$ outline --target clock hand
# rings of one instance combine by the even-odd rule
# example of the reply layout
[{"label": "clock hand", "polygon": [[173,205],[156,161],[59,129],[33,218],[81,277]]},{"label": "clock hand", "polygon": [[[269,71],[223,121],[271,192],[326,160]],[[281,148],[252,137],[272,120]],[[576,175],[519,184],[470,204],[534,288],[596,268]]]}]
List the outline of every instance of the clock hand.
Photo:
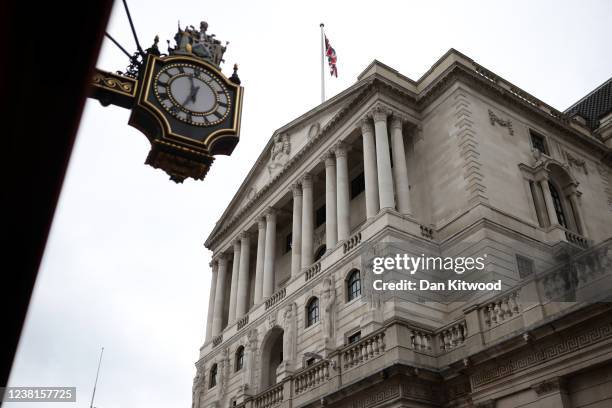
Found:
[{"label": "clock hand", "polygon": [[190,96],[191,101],[194,103],[196,102],[196,97],[198,92],[200,88],[201,87],[194,87],[193,91]]}]

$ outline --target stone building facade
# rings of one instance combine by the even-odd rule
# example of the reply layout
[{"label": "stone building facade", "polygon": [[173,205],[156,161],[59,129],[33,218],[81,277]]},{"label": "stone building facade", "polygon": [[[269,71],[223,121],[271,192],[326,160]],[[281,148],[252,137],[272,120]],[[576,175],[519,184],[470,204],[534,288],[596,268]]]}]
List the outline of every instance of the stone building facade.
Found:
[{"label": "stone building facade", "polygon": [[[606,297],[612,287],[612,119],[609,81],[563,114],[456,51],[451,49],[416,82],[376,60],[367,67],[353,86],[276,131],[205,243],[213,252],[212,281],[205,342],[201,348],[193,388],[193,408],[350,407],[612,407],[612,309]],[[365,248],[372,243],[402,243],[413,252],[455,257],[486,253],[487,276],[503,277],[503,291],[475,291],[460,300],[384,297],[372,290]]]}]

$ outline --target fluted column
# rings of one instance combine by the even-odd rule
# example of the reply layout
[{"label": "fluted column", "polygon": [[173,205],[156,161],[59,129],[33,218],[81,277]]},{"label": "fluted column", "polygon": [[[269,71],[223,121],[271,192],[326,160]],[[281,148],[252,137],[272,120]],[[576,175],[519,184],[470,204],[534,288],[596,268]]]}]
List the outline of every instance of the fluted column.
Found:
[{"label": "fluted column", "polygon": [[238,278],[239,274],[240,254],[240,241],[236,240],[233,244],[233,256],[232,275],[230,291],[230,301],[228,319],[228,325],[231,325],[235,321],[236,317],[237,294],[238,290]]},{"label": "fluted column", "polygon": [[266,231],[265,248],[264,265],[263,288],[263,298],[265,299],[272,295],[274,290],[274,269],[275,261],[276,239],[276,212],[271,207],[266,214]]},{"label": "fluted column", "polygon": [[291,249],[292,253],[291,274],[292,277],[297,276],[301,269],[302,223],[302,190],[300,184],[294,184],[292,187],[293,203],[292,226],[292,242]]},{"label": "fluted column", "polygon": [[326,203],[326,246],[328,250],[333,249],[336,245],[338,238],[336,204],[336,164],[335,159],[332,153],[328,153],[325,157],[325,175],[326,187],[325,191]]},{"label": "fluted column", "polygon": [[256,267],[255,278],[254,301],[255,305],[259,304],[262,300],[263,296],[263,283],[264,269],[265,249],[266,227],[266,222],[264,218],[260,218],[258,221],[258,237],[257,246]]},{"label": "fluted column", "polygon": [[313,261],[313,235],[314,231],[313,212],[313,182],[312,175],[306,174],[302,181],[303,200],[302,207],[302,251],[301,264],[302,268],[310,266]]},{"label": "fluted column", "polygon": [[217,282],[218,270],[218,266],[217,262],[212,261],[210,264],[212,271],[212,276],[210,289],[209,294],[209,299],[207,317],[207,321],[205,342],[208,342],[212,337],[212,328],[214,316],[214,311],[216,290]]},{"label": "fluted column", "polygon": [[347,147],[344,142],[339,142],[335,148],[337,179],[337,207],[338,229],[338,240],[342,241],[348,239],[350,232],[350,198],[349,187],[348,168]]},{"label": "fluted column", "polygon": [[223,312],[225,300],[225,291],[227,276],[227,258],[223,253],[218,259],[218,272],[215,296],[213,317],[212,332],[212,337],[219,335],[223,328]]},{"label": "fluted column", "polygon": [[548,180],[547,178],[539,180],[542,190],[544,194],[544,198],[549,218],[550,225],[559,225],[559,221],[556,212],[553,202]]},{"label": "fluted column", "polygon": [[249,284],[249,275],[250,243],[250,238],[248,232],[243,232],[241,236],[240,255],[239,275],[238,284],[236,314],[237,318],[243,317],[247,313],[249,290],[248,292]]},{"label": "fluted column", "polygon": [[397,194],[397,208],[400,213],[405,214],[411,214],[411,210],[409,182],[402,129],[403,121],[398,117],[393,117],[391,123],[391,134],[393,161],[393,174],[395,182],[395,187]]},{"label": "fluted column", "polygon": [[360,122],[363,142],[364,177],[365,183],[366,212],[367,218],[372,218],[378,213],[379,209],[378,176],[376,160],[376,152],[373,133],[373,127],[369,118],[365,118]]},{"label": "fluted column", "polygon": [[387,119],[389,112],[385,107],[375,107],[372,113],[375,127],[376,153],[380,208],[395,208],[395,204],[393,180],[391,165],[387,127]]}]

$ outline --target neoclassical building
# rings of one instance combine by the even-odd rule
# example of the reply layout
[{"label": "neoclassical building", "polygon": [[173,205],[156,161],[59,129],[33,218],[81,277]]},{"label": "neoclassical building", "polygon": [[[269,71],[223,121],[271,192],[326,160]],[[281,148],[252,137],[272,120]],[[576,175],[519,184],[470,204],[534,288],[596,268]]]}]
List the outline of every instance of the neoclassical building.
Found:
[{"label": "neoclassical building", "polygon": [[[612,290],[612,81],[607,82],[564,112],[558,111],[451,48],[416,82],[376,60],[370,64],[350,88],[275,131],[204,245],[213,252],[211,288],[205,342],[201,348],[193,388],[194,408],[336,407],[341,408],[400,407],[612,407],[612,306],[607,301]],[[412,253],[457,256],[486,253],[487,272],[503,279],[503,291],[475,291],[461,299],[441,298],[436,301],[381,295],[372,290],[367,247],[385,242],[404,244]]]}]

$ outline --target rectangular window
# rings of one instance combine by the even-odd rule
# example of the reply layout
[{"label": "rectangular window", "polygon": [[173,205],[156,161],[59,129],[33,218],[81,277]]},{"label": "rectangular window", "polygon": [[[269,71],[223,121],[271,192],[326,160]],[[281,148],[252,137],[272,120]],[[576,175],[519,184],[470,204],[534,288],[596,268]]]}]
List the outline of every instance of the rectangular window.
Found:
[{"label": "rectangular window", "polygon": [[531,142],[534,149],[538,150],[542,153],[548,155],[550,155],[549,154],[544,136],[538,134],[533,131],[530,131]]},{"label": "rectangular window", "polygon": [[326,220],[326,208],[324,204],[323,206],[317,209],[315,213],[315,228],[319,227],[319,226],[324,224]]},{"label": "rectangular window", "polygon": [[350,198],[351,200],[358,196],[359,194],[365,190],[365,181],[364,174],[362,171],[361,173],[351,180],[350,187]]},{"label": "rectangular window", "polygon": [[351,344],[356,342],[360,340],[361,338],[361,332],[359,331],[353,334],[348,337],[348,344]]}]

